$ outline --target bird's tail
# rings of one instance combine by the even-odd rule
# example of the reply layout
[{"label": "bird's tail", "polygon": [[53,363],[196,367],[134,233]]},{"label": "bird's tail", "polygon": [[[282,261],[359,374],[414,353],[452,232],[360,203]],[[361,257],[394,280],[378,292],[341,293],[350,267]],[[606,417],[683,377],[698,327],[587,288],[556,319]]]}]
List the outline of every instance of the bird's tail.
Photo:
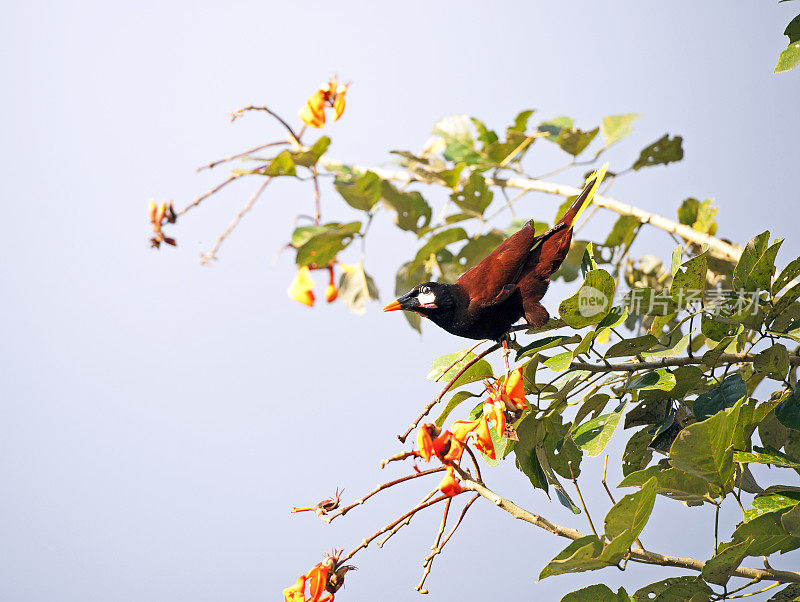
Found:
[{"label": "bird's tail", "polygon": [[608,167],[608,162],[599,169],[593,172],[587,179],[584,187],[574,202],[558,222],[558,225],[564,224],[568,227],[572,226],[579,215],[590,203],[597,189],[604,178]]}]

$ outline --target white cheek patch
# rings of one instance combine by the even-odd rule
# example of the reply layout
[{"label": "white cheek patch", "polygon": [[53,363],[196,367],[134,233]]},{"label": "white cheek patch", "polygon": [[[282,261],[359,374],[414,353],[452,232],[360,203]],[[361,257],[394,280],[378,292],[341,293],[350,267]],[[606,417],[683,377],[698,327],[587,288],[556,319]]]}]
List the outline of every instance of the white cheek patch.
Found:
[{"label": "white cheek patch", "polygon": [[417,297],[418,301],[423,308],[436,308],[435,300],[436,302],[435,294],[432,292],[425,293],[419,293]]}]

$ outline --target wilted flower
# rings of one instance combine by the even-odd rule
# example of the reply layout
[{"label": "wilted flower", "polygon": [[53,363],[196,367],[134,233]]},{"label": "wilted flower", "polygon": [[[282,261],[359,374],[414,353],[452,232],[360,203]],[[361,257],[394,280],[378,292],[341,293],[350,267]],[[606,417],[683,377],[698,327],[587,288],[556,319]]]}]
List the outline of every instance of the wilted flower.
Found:
[{"label": "wilted flower", "polygon": [[310,270],[306,265],[299,268],[295,277],[287,291],[289,297],[301,303],[310,307],[314,305],[315,297],[313,290],[315,284],[310,275]]},{"label": "wilted flower", "polygon": [[177,216],[173,208],[172,203],[162,203],[158,205],[151,199],[149,207],[149,218],[154,234],[150,240],[153,248],[159,248],[162,242],[176,247],[176,243],[173,238],[167,237],[162,233],[162,226],[165,219],[169,223],[175,223]]},{"label": "wilted flower", "polygon": [[324,126],[326,119],[324,111],[326,107],[330,107],[334,109],[334,120],[338,120],[345,108],[345,96],[347,88],[347,84],[338,84],[336,77],[332,77],[330,81],[325,83],[309,97],[299,114],[301,118],[307,125],[318,129]]},{"label": "wilted flower", "polygon": [[335,285],[334,278],[334,271],[332,267],[329,267],[329,283],[326,289],[325,293],[326,301],[329,303],[335,301],[338,296],[338,291]]},{"label": "wilted flower", "polygon": [[311,511],[315,512],[319,516],[323,516],[339,507],[340,500],[340,496],[342,492],[337,489],[334,496],[331,498],[325,499],[321,501],[314,507],[295,507],[292,509],[292,513]]},{"label": "wilted flower", "polygon": [[[337,550],[331,554],[327,554],[324,561],[316,565],[307,573],[300,576],[294,585],[283,590],[284,602],[333,602],[335,593],[344,585],[344,577],[347,572],[356,568],[351,565],[340,565],[338,560],[342,550]],[[306,583],[309,589],[308,598],[305,593]]]}]

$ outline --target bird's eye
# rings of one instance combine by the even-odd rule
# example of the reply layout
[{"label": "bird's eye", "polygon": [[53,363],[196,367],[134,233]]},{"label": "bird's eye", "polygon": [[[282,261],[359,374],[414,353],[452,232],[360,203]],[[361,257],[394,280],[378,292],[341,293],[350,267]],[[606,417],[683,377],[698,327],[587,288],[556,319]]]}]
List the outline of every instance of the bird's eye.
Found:
[{"label": "bird's eye", "polygon": [[427,294],[430,293],[430,288],[426,286],[422,286],[421,288],[420,286],[419,292],[423,294]]}]

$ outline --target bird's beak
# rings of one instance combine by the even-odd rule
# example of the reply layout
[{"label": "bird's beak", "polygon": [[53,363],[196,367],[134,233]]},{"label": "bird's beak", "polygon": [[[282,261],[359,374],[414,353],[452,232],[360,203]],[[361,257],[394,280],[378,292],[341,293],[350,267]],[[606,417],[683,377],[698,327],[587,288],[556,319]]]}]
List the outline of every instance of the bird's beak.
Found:
[{"label": "bird's beak", "polygon": [[401,304],[398,300],[394,300],[383,308],[382,312],[396,311],[402,309]]},{"label": "bird's beak", "polygon": [[417,296],[411,291],[393,301],[383,308],[383,312],[402,310],[409,310],[413,311],[420,307]]}]

